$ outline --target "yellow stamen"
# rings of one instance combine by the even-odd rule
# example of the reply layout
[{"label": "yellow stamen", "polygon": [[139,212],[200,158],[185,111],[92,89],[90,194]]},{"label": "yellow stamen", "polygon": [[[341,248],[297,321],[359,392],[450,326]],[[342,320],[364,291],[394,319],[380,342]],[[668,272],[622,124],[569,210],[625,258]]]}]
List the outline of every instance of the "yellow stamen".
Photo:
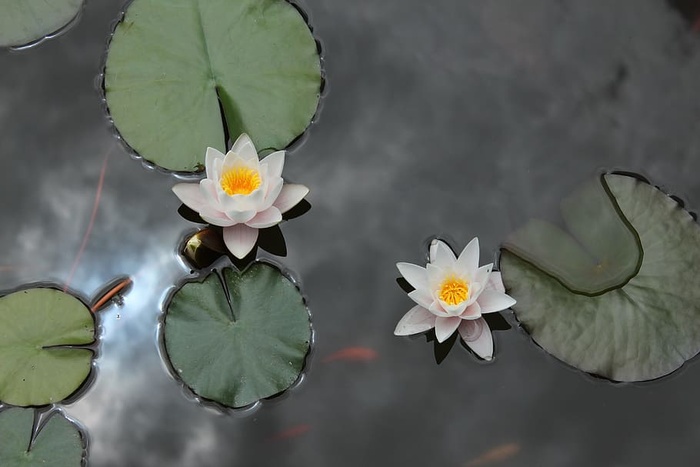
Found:
[{"label": "yellow stamen", "polygon": [[247,195],[251,193],[261,185],[261,178],[259,172],[253,169],[243,166],[238,167],[235,167],[223,173],[220,179],[220,184],[223,190],[229,195],[233,195],[238,194]]},{"label": "yellow stamen", "polygon": [[442,283],[439,290],[439,299],[449,305],[457,305],[467,300],[469,295],[469,285],[463,279],[452,276],[445,279]]}]

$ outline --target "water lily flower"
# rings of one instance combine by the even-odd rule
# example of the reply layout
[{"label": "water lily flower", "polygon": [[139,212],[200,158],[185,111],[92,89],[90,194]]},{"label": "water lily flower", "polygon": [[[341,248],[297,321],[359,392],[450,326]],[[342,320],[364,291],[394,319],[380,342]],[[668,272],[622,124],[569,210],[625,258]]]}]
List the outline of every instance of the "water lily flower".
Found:
[{"label": "water lily flower", "polygon": [[446,243],[436,239],[431,242],[429,262],[425,268],[409,263],[397,263],[397,267],[404,278],[416,289],[407,295],[418,304],[400,319],[394,334],[399,336],[417,334],[434,328],[438,342],[443,342],[457,330],[465,343],[481,358],[489,360],[493,357],[493,342],[490,328],[482,315],[500,311],[511,307],[517,302],[505,293],[500,273],[492,271],[493,263],[479,267],[479,246],[478,239],[474,238],[457,257]]},{"label": "water lily flower", "polygon": [[272,227],[282,221],[282,214],[298,204],[308,193],[308,188],[299,184],[285,184],[281,176],[284,164],[285,151],[273,152],[260,161],[253,143],[247,134],[242,134],[236,141],[230,151],[225,155],[211,147],[207,149],[205,162],[206,178],[197,183],[181,183],[174,186],[172,190],[184,204],[198,213],[203,220],[213,225],[223,227],[223,239],[226,246],[236,258],[243,258],[253,249],[258,237],[258,229]]}]

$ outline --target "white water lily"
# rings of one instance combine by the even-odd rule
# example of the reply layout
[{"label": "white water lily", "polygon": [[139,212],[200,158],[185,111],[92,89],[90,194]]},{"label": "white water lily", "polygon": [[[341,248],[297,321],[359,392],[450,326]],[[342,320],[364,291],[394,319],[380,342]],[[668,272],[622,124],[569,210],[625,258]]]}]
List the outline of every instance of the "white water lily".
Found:
[{"label": "white water lily", "polygon": [[493,342],[490,328],[481,315],[501,311],[514,305],[516,301],[505,293],[500,273],[492,271],[493,263],[479,267],[479,247],[478,238],[473,238],[457,258],[446,243],[439,240],[433,240],[430,247],[430,260],[425,268],[409,263],[396,263],[401,275],[416,289],[407,295],[417,303],[400,321],[394,332],[398,336],[417,334],[434,328],[438,342],[443,342],[458,330],[465,343],[480,357],[490,361],[493,355]]},{"label": "white water lily", "polygon": [[236,141],[230,151],[225,155],[211,147],[207,149],[205,162],[206,178],[197,183],[181,183],[174,186],[172,190],[184,204],[198,213],[202,219],[213,225],[223,227],[223,239],[227,247],[236,258],[243,258],[253,249],[258,237],[258,229],[272,227],[282,221],[282,214],[298,204],[308,193],[308,188],[299,184],[285,184],[282,177],[285,155],[284,151],[273,152],[260,161],[250,137],[243,133]]}]

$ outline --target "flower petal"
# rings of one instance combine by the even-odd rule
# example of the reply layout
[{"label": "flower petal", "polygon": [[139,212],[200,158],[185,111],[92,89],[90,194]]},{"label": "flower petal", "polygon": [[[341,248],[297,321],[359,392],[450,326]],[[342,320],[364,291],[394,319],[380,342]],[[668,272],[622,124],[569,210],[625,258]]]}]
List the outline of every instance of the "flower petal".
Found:
[{"label": "flower petal", "polygon": [[487,322],[482,318],[475,320],[466,320],[462,321],[458,328],[460,335],[465,343],[482,359],[489,360],[493,359],[493,341],[492,334]]},{"label": "flower petal", "polygon": [[228,227],[239,223],[238,221],[230,219],[223,213],[205,207],[199,213],[201,218],[206,222],[213,225],[223,227]]},{"label": "flower petal", "polygon": [[[493,263],[492,263],[479,267],[476,271],[473,281],[483,285],[487,283],[493,267]],[[484,288],[482,285],[481,289],[483,290]]]},{"label": "flower petal", "polygon": [[420,305],[427,309],[432,305],[433,301],[432,297],[430,295],[427,291],[423,290],[416,289],[408,294],[409,297],[419,305]]},{"label": "flower petal", "polygon": [[296,205],[308,194],[309,190],[306,186],[299,184],[285,184],[281,189],[279,194],[272,204],[279,209],[281,213],[284,213]]},{"label": "flower petal", "polygon": [[208,205],[213,208],[217,211],[221,211],[217,193],[216,188],[216,183],[212,180],[207,178],[200,181],[200,190]]},{"label": "flower petal", "polygon": [[468,320],[475,320],[481,317],[482,313],[481,308],[478,302],[475,302],[465,308],[464,312],[460,316],[461,319]]},{"label": "flower petal", "polygon": [[246,222],[246,225],[257,229],[266,228],[279,224],[282,220],[281,212],[275,207],[273,206],[268,209],[257,214],[250,220]]},{"label": "flower petal", "polygon": [[199,184],[193,183],[178,183],[172,187],[172,190],[179,199],[188,207],[198,212],[207,204],[206,200],[200,188]]},{"label": "flower petal", "polygon": [[228,225],[238,224],[240,223],[242,224],[246,223],[256,216],[257,212],[256,210],[244,210],[240,211],[230,211],[225,213],[226,217],[234,222]]},{"label": "flower petal", "polygon": [[394,331],[394,335],[399,336],[411,335],[427,331],[435,326],[436,317],[426,309],[418,305],[417,305],[404,315],[397,325]]},{"label": "flower petal", "polygon": [[258,237],[258,229],[252,228],[242,224],[237,224],[223,229],[223,239],[225,244],[231,253],[237,258],[241,259],[245,257],[254,247]]},{"label": "flower petal", "polygon": [[433,300],[433,302],[428,309],[432,313],[439,317],[450,317],[450,316],[442,307],[442,305],[439,300]]},{"label": "flower petal", "polygon": [[426,269],[425,268],[409,263],[401,262],[396,264],[397,267],[400,273],[409,283],[414,289],[419,290],[428,291],[428,285]]},{"label": "flower petal", "polygon": [[248,161],[252,159],[258,159],[258,155],[254,145],[252,141],[246,133],[242,133],[237,139],[234,143],[229,153],[234,153],[240,156],[243,160]]},{"label": "flower petal", "polygon": [[481,307],[481,314],[496,312],[509,308],[516,303],[516,300],[504,293],[493,290],[485,290],[479,295],[478,302]]},{"label": "flower petal", "polygon": [[493,271],[489,276],[488,281],[483,289],[488,290],[494,290],[500,292],[505,293],[505,288],[502,279],[501,273],[497,271]]},{"label": "flower petal", "polygon": [[206,152],[205,159],[205,163],[206,177],[209,179],[216,179],[219,175],[215,161],[218,159],[223,160],[225,156],[221,152],[214,148],[208,147]]},{"label": "flower petal", "polygon": [[448,339],[458,328],[462,320],[457,317],[436,317],[435,324],[435,332],[437,340],[441,343]]},{"label": "flower petal", "polygon": [[438,290],[440,288],[441,284],[445,278],[446,274],[444,270],[433,264],[429,263],[426,265],[427,277],[427,281],[429,290],[434,291]]},{"label": "flower petal", "polygon": [[441,306],[443,310],[447,312],[449,316],[460,316],[465,310],[469,304],[466,300],[460,303],[455,305],[451,305],[441,300],[439,300]]},{"label": "flower petal", "polygon": [[430,251],[430,262],[435,265],[443,269],[452,268],[456,260],[454,253],[447,244],[439,240],[435,239],[431,242]]},{"label": "flower petal", "polygon": [[284,180],[280,177],[276,177],[276,178],[269,180],[264,198],[261,204],[261,210],[267,209],[274,205],[274,203],[280,194],[282,190],[284,185]]},{"label": "flower petal", "polygon": [[285,159],[285,151],[277,151],[267,155],[263,160],[262,158],[261,164],[267,164],[268,168],[268,177],[281,177],[283,170]]},{"label": "flower petal", "polygon": [[480,250],[478,239],[476,237],[470,241],[460,254],[456,262],[455,267],[456,272],[463,274],[467,274],[473,279],[478,267]]}]

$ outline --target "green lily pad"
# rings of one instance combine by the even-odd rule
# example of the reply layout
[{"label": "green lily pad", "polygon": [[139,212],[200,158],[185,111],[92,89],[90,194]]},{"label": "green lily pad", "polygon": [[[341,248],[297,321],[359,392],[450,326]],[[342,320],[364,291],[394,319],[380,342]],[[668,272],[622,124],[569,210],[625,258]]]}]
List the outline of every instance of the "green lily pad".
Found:
[{"label": "green lily pad", "polygon": [[[549,245],[551,250],[541,262],[535,255],[525,258],[507,248],[502,251],[500,265],[503,279],[509,294],[517,300],[514,310],[518,319],[539,345],[554,356],[579,369],[617,381],[640,381],[653,379],[669,374],[700,351],[700,241],[700,228],[688,212],[682,209],[677,202],[656,188],[631,177],[611,174],[601,179],[610,194],[610,206],[633,231],[635,239],[624,245],[614,229],[607,238],[599,228],[608,228],[607,213],[602,212],[573,211],[577,218],[568,222],[581,244],[607,252],[616,260],[606,263],[614,270],[607,279],[625,269],[621,259],[634,261],[632,244],[639,242],[642,252],[640,264],[626,270],[637,270],[629,279],[611,287],[611,281],[606,282],[607,290],[595,295],[580,293],[595,283],[589,270],[578,275],[571,273],[565,282],[550,266],[550,258],[558,255],[565,261],[573,250],[568,246],[561,247],[562,242],[553,242],[543,245],[538,251]],[[591,230],[588,242],[581,233],[587,229]],[[628,253],[615,256],[617,247]],[[551,238],[544,227],[543,239]],[[541,227],[529,226],[533,233]],[[567,282],[573,282],[574,288],[567,287]],[[594,256],[596,252],[588,250],[587,254]]]},{"label": "green lily pad", "polygon": [[65,27],[80,13],[84,0],[0,0],[0,47],[9,46],[22,46],[49,36]]},{"label": "green lily pad", "polygon": [[84,450],[84,440],[78,427],[57,411],[52,413],[44,425],[40,429],[32,441],[34,417],[34,409],[11,408],[0,412],[0,464],[4,467],[38,466],[77,467],[81,466]]},{"label": "green lily pad", "polygon": [[241,274],[231,268],[224,268],[220,276],[214,271],[200,281],[188,282],[175,292],[165,312],[164,341],[167,356],[174,371],[193,392],[202,397],[230,407],[243,407],[286,390],[298,380],[310,348],[311,330],[309,314],[299,289],[275,267],[264,263],[255,263]]},{"label": "green lily pad", "polygon": [[259,150],[284,148],[305,131],[317,110],[321,86],[320,58],[315,40],[305,20],[296,8],[285,0],[134,0],[117,26],[109,48],[104,80],[105,95],[111,117],[124,140],[144,159],[171,171],[196,171],[204,165],[205,149],[209,146],[225,152],[229,135],[233,139],[246,132]]},{"label": "green lily pad", "polygon": [[95,322],[87,306],[73,296],[55,289],[43,288],[34,288],[13,293],[0,298],[0,401],[17,406],[37,406],[61,401],[76,391],[89,376],[94,355],[91,349],[71,347],[93,343],[95,338]]}]

